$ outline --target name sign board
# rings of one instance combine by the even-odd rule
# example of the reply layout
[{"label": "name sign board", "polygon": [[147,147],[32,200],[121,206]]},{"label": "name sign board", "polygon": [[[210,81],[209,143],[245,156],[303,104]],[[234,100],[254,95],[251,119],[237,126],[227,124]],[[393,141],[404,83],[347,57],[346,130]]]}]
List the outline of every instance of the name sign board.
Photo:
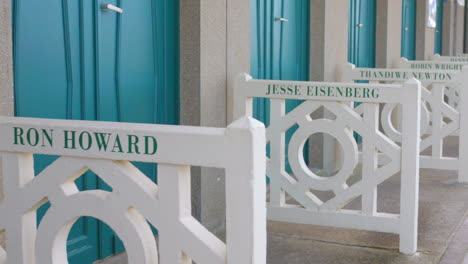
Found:
[{"label": "name sign board", "polygon": [[458,82],[457,73],[460,71],[450,70],[427,70],[405,69],[384,69],[362,68],[355,68],[353,65],[351,69],[345,70],[344,75],[344,81],[355,81],[359,80],[374,81],[387,81],[391,82],[398,81],[405,81],[414,78],[422,82],[437,82],[452,83]]},{"label": "name sign board", "polygon": [[401,85],[373,84],[336,83],[313,82],[257,80],[248,80],[236,86],[236,94],[246,97],[281,99],[316,100],[332,101],[367,102],[401,102]]},{"label": "name sign board", "polygon": [[464,63],[468,63],[468,57],[458,56],[440,56],[439,54],[436,54],[432,57],[432,61],[442,61],[453,62]]},{"label": "name sign board", "polygon": [[467,64],[461,63],[452,63],[422,62],[410,62],[408,66],[403,68],[417,69],[434,70],[451,70],[456,71],[454,70],[460,71]]},{"label": "name sign board", "polygon": [[[197,153],[188,153],[187,144],[199,146],[191,149],[202,149],[216,153],[218,146],[223,146],[224,129],[189,127],[178,126],[178,127],[159,125],[85,121],[71,120],[62,120],[0,117],[0,152],[18,152],[80,157],[149,162],[159,162],[170,163],[176,160],[184,161],[184,157],[188,159]],[[202,137],[202,132],[210,136]],[[207,162],[199,160],[202,164]]]}]

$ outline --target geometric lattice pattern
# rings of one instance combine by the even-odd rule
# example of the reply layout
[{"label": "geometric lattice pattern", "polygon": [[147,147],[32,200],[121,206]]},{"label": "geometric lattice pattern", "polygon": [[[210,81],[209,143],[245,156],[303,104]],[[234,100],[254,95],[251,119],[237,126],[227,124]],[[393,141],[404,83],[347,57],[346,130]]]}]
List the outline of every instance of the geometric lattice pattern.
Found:
[{"label": "geometric lattice pattern", "polygon": [[[269,143],[269,158],[267,162],[267,175],[270,180],[268,215],[269,220],[306,224],[322,225],[394,233],[400,235],[400,251],[408,254],[416,252],[417,238],[417,210],[419,169],[418,165],[420,102],[420,84],[416,81],[409,82],[403,86],[410,92],[404,96],[400,93],[403,85],[379,85],[339,83],[293,82],[282,81],[252,80],[250,76],[243,75],[236,81],[234,111],[237,116],[252,114],[252,98],[268,98],[270,103],[270,123],[267,129],[267,143]],[[325,177],[310,169],[305,159],[304,149],[310,137],[319,133],[327,134],[336,140],[342,149],[341,167],[334,175]],[[379,108],[381,104],[397,102],[402,105],[404,116],[400,142],[391,139],[379,130],[380,117]],[[378,210],[377,197],[378,186],[398,173],[401,177],[401,201],[398,213],[382,212]],[[362,92],[360,99],[354,97],[352,91],[372,91],[380,91],[380,95],[373,98],[362,98]],[[297,107],[286,113],[286,99],[304,100]],[[326,112],[328,117],[313,118],[316,111]],[[362,144],[357,142],[353,134],[358,133],[362,140]],[[353,102],[359,100],[363,102],[359,107],[353,107]],[[312,155],[320,155],[323,153],[308,153]],[[358,201],[360,205],[354,206]]]},{"label": "geometric lattice pattern", "polygon": [[[362,211],[349,213],[363,213],[367,215],[376,215],[376,186],[400,171],[401,148],[378,130],[378,104],[365,103],[354,109],[345,103],[320,101],[306,101],[287,114],[279,112],[285,109],[285,100],[277,99],[272,99],[270,125],[267,129],[268,138],[272,150],[267,175],[271,178],[270,191],[270,206],[285,206],[286,193],[300,203],[304,208],[314,211],[339,211],[347,204],[358,197],[362,197]],[[337,139],[342,148],[344,154],[342,167],[337,174],[331,177],[322,177],[315,174],[308,167],[302,154],[307,138],[316,133],[326,133]],[[347,182],[354,173],[359,162],[359,155],[357,142],[353,136],[353,130],[363,137],[362,166],[362,179],[358,182],[349,187]],[[287,155],[292,172],[288,173],[285,168],[286,163],[284,158],[285,138],[285,130],[297,124],[298,128],[294,133],[288,146],[289,155]],[[326,119],[312,119],[309,115],[321,107],[335,116],[336,120]],[[333,192],[334,197],[326,201],[322,200],[314,194],[313,190]],[[386,156],[387,163],[379,168],[376,157],[378,154]],[[362,116],[358,113],[361,109],[364,112]]]},{"label": "geometric lattice pattern", "polygon": [[[462,107],[466,107],[462,102],[467,101],[468,77],[468,67],[460,71],[456,70],[433,70],[438,67],[455,68],[460,69],[464,65],[459,63],[419,62],[409,62],[403,61],[400,69],[378,69],[356,68],[352,65],[346,64],[343,75],[343,81],[362,81],[400,83],[414,76],[422,80],[421,128],[420,165],[423,168],[454,170],[458,171],[458,181],[462,183],[468,183],[468,175],[465,167],[468,161],[468,139],[462,136],[459,137],[458,157],[451,157],[444,154],[444,143],[449,136],[456,136],[466,134],[468,129],[468,115],[463,114]],[[386,135],[393,140],[398,141],[401,135],[392,123],[392,114],[395,105],[386,105],[383,110],[382,126]],[[429,69],[410,69],[414,63]]]},{"label": "geometric lattice pattern", "polygon": [[[4,200],[0,202],[0,230],[6,230],[6,251],[0,248],[0,263],[31,264],[67,264],[67,237],[74,223],[82,216],[94,217],[106,223],[122,240],[131,264],[159,263],[166,264],[182,263],[186,264],[194,262],[202,264],[240,263],[265,264],[266,227],[265,202],[261,197],[265,192],[264,174],[265,152],[257,144],[264,145],[264,130],[251,119],[242,119],[227,129],[187,128],[167,127],[159,131],[157,126],[149,130],[159,141],[161,156],[155,156],[154,162],[158,162],[158,184],[153,182],[129,161],[107,159],[104,155],[85,157],[61,156],[38,175],[34,177],[33,153],[3,152]],[[192,162],[198,166],[210,164],[226,170],[227,244],[216,237],[191,215],[191,184],[190,165],[177,165],[177,160],[170,161],[171,151],[179,152],[177,141],[192,141],[196,142],[185,146],[186,152],[179,157],[182,164]],[[74,182],[90,170],[113,189],[112,191],[94,190],[80,191]],[[36,210],[48,201],[51,205],[37,227]],[[221,144],[208,148],[212,153],[202,150],[201,146],[210,139]],[[158,231],[158,245],[149,224],[153,225]],[[0,151],[10,151],[16,147],[2,145]],[[76,121],[55,121],[61,124],[71,124]],[[119,132],[125,132],[125,125],[115,124],[122,127]],[[61,155],[60,150],[52,151]],[[157,161],[166,159],[166,163]],[[243,198],[237,197],[242,192]],[[171,144],[176,146],[170,150]]]}]

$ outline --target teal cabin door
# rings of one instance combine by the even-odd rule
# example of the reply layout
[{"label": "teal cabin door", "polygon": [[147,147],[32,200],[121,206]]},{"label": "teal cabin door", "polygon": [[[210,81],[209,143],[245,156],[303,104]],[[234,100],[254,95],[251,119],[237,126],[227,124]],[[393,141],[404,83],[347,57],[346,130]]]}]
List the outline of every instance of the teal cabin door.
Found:
[{"label": "teal cabin door", "polygon": [[350,0],[349,31],[348,61],[354,64],[358,67],[375,67],[375,52],[376,12],[376,0]]},{"label": "teal cabin door", "polygon": [[[17,116],[62,119],[114,121],[128,122],[174,124],[178,123],[178,34],[178,1],[170,0],[153,1],[148,0],[13,0],[14,63],[15,87],[15,112]],[[68,251],[70,264],[87,264],[123,250],[121,242],[106,225],[93,218],[81,218],[74,226],[68,238]],[[112,190],[90,172],[76,181],[81,190],[98,189]],[[35,168],[37,174],[56,158],[49,156],[35,156]],[[147,164],[136,164],[147,176],[156,180],[155,165]],[[111,4],[123,9],[123,14],[102,8],[104,4]],[[46,212],[48,206],[43,206],[39,218]]]},{"label": "teal cabin door", "polygon": [[[305,0],[252,0],[252,11],[251,15],[252,19],[252,31],[251,73],[254,78],[259,79],[298,80],[308,80],[309,30],[309,1]],[[269,106],[264,99],[255,99],[255,115],[258,119],[268,123]],[[288,108],[293,108],[297,103],[292,101],[288,103]]]},{"label": "teal cabin door", "polygon": [[[371,68],[375,67],[375,44],[376,40],[375,36],[376,28],[376,0],[350,0],[349,26],[348,47],[348,61],[358,67],[364,67]],[[359,135],[355,134],[356,140],[360,141],[362,140]],[[359,101],[355,104],[358,105]]]},{"label": "teal cabin door", "polygon": [[444,0],[436,0],[437,2],[436,24],[435,33],[435,48],[434,53],[442,55],[442,43],[443,23],[443,8]]},{"label": "teal cabin door", "polygon": [[[309,48],[309,0],[252,0],[251,16],[252,26],[251,73],[254,78],[259,79],[292,80],[297,80],[301,81],[308,80]],[[269,104],[268,100],[262,99],[254,99],[254,116],[263,122],[267,125],[269,124]],[[288,100],[286,103],[287,111],[294,109],[300,102],[293,100]],[[289,135],[293,131],[288,131]]]},{"label": "teal cabin door", "polygon": [[401,56],[406,58],[409,60],[415,60],[415,52],[416,30],[416,0],[403,0],[402,17],[402,37],[401,52]]}]

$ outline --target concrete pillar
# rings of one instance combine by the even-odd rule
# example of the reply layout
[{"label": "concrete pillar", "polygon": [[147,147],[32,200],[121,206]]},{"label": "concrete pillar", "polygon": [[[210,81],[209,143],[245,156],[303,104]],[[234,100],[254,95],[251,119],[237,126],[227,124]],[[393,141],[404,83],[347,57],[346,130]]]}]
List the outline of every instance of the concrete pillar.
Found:
[{"label": "concrete pillar", "polygon": [[465,4],[463,7],[463,53],[467,53],[468,51],[467,39],[468,25],[468,10],[467,1],[465,0]]},{"label": "concrete pillar", "polygon": [[456,8],[455,13],[456,14],[455,19],[455,40],[454,55],[459,54],[464,52],[464,46],[463,48],[464,42],[464,31],[465,13],[465,9],[464,2],[462,6],[461,4],[460,6],[459,2],[455,4]]},{"label": "concrete pillar", "polygon": [[[347,62],[348,54],[348,39],[349,1],[335,0],[311,0],[310,41],[310,79],[314,81],[337,81],[337,75],[343,65]],[[327,139],[322,137],[320,138],[314,138],[314,144],[310,144],[309,149],[310,164],[314,165],[319,165],[326,170],[334,171],[336,164],[336,147],[333,141]],[[316,113],[315,119],[327,113]]]},{"label": "concrete pillar", "polygon": [[376,68],[388,68],[394,66],[401,56],[401,38],[402,16],[402,0],[379,0],[377,3],[376,26]]},{"label": "concrete pillar", "polygon": [[[14,113],[13,94],[13,68],[12,43],[11,4],[11,0],[0,0],[0,116],[12,116]],[[0,158],[0,200],[3,199],[3,184],[1,162],[1,156]],[[3,232],[0,232],[0,245],[4,245],[4,241]]]},{"label": "concrete pillar", "polygon": [[[181,108],[180,121],[184,125],[219,127],[225,127],[228,122],[228,97],[228,90],[232,89],[231,80],[238,74],[242,72],[250,72],[250,0],[180,0],[180,94]],[[224,170],[208,168],[193,168],[192,189],[196,198],[193,204],[193,214],[212,232],[222,235],[225,225],[225,213]]]},{"label": "concrete pillar", "polygon": [[447,56],[452,56],[456,54],[454,54],[455,42],[455,37],[456,5],[455,0],[449,0],[445,2],[444,1],[443,20],[442,45],[442,55]]},{"label": "concrete pillar", "polygon": [[464,48],[463,52],[466,53],[468,53],[468,41],[465,40],[468,40],[468,7],[466,2],[465,0],[464,13],[464,27],[463,31],[464,39]]},{"label": "concrete pillar", "polygon": [[310,79],[316,81],[336,81],[338,72],[343,64],[347,62],[348,54],[348,35],[349,5],[349,1],[335,0],[311,0],[310,41]]},{"label": "concrete pillar", "polygon": [[416,31],[416,60],[426,60],[430,58],[434,54],[435,34],[435,29],[426,27],[428,15],[427,12],[427,0],[417,0],[417,8]]}]

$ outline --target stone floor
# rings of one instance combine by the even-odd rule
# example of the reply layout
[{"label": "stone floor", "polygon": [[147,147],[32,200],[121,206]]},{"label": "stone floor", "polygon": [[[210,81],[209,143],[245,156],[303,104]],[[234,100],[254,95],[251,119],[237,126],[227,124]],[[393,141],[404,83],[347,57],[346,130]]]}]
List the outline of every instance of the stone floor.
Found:
[{"label": "stone floor", "polygon": [[[452,172],[422,169],[420,176],[420,188],[418,253],[412,256],[403,255],[398,252],[398,235],[352,230],[274,222],[268,222],[268,264],[430,264],[434,263],[449,264],[468,264],[468,187],[455,184],[456,175]],[[394,176],[381,185],[378,190],[379,211],[397,213],[399,206],[399,177]],[[121,255],[98,263],[113,264],[126,264],[126,255]],[[359,205],[358,201],[349,205],[353,207]],[[458,144],[453,142],[450,146],[454,147]]]}]

